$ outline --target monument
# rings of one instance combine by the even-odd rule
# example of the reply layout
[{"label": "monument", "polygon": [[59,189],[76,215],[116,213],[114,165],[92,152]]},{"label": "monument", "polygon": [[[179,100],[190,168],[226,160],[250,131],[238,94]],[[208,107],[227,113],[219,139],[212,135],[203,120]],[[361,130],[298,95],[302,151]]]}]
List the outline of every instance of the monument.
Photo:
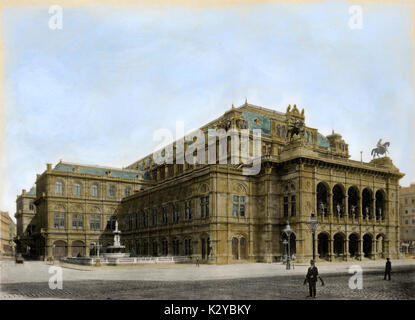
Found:
[{"label": "monument", "polygon": [[112,246],[108,246],[106,249],[106,254],[105,252],[104,257],[113,258],[124,257],[125,255],[123,252],[126,246],[122,246],[120,241],[120,237],[121,231],[118,230],[118,221],[116,221],[115,224],[115,230],[113,231],[114,237],[114,242]]}]

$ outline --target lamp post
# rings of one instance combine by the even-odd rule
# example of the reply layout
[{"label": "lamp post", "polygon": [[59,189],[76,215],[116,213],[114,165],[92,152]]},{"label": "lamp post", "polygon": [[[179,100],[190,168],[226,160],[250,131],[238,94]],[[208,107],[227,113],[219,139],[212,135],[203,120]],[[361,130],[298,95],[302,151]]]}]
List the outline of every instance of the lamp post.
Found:
[{"label": "lamp post", "polygon": [[314,212],[311,213],[311,219],[306,222],[312,233],[312,238],[313,256],[313,260],[315,260],[315,233],[320,223],[315,219]]},{"label": "lamp post", "polygon": [[290,238],[292,231],[288,222],[287,220],[287,225],[285,229],[283,231],[287,236],[287,264],[286,269],[290,270],[290,258],[291,260],[290,253]]},{"label": "lamp post", "polygon": [[52,259],[54,265],[55,255],[55,246],[56,248],[55,242],[52,246]]}]

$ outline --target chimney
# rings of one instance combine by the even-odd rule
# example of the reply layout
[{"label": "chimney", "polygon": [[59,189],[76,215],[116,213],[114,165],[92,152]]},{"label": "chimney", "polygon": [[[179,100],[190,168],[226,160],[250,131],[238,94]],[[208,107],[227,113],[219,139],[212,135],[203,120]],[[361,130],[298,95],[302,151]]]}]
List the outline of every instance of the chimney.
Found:
[{"label": "chimney", "polygon": [[51,171],[52,169],[52,164],[48,163],[47,166],[47,171]]},{"label": "chimney", "polygon": [[26,194],[26,190],[24,189],[22,189],[22,195],[25,195]]}]

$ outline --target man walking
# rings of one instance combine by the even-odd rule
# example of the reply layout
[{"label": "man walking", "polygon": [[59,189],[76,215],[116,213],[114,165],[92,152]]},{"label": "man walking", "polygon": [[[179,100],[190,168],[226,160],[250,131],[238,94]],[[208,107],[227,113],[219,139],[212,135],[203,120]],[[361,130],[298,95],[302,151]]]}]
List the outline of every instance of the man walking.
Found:
[{"label": "man walking", "polygon": [[386,261],[385,270],[384,279],[385,281],[387,276],[388,276],[388,280],[391,280],[391,269],[392,271],[391,265],[390,258],[387,258],[387,263]]},{"label": "man walking", "polygon": [[199,267],[199,257],[196,257],[196,266]]},{"label": "man walking", "polygon": [[309,285],[309,296],[307,297],[316,297],[316,285],[318,278],[318,270],[313,259],[312,261],[311,259],[310,264],[311,265],[308,269],[306,277],[304,281],[304,285],[305,285],[307,281]]}]

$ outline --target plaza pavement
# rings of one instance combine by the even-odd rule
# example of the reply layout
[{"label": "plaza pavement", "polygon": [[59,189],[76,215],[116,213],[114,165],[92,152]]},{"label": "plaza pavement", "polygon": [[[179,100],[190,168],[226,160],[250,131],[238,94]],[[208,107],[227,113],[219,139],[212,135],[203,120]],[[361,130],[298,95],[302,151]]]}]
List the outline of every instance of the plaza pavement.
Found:
[{"label": "plaza pavement", "polygon": [[[61,266],[63,271],[63,281],[101,280],[160,281],[194,281],[251,278],[261,278],[288,275],[286,276],[305,275],[309,265],[294,263],[294,269],[286,270],[286,265],[275,263],[257,263],[222,265],[207,265],[201,264],[199,268],[192,264],[151,264],[97,267],[93,266],[83,266],[71,264],[66,264],[55,262],[54,266]],[[23,264],[15,264],[13,260],[1,260],[0,265],[0,284],[13,283],[40,282],[47,282],[51,276],[49,269],[52,265],[39,261],[27,261]],[[355,265],[361,266],[364,273],[383,270],[386,260],[351,261],[338,263],[323,262],[316,264],[319,270],[320,275],[329,274],[348,274],[349,267]],[[392,268],[408,268],[415,269],[415,259],[407,260],[392,260]]]}]

